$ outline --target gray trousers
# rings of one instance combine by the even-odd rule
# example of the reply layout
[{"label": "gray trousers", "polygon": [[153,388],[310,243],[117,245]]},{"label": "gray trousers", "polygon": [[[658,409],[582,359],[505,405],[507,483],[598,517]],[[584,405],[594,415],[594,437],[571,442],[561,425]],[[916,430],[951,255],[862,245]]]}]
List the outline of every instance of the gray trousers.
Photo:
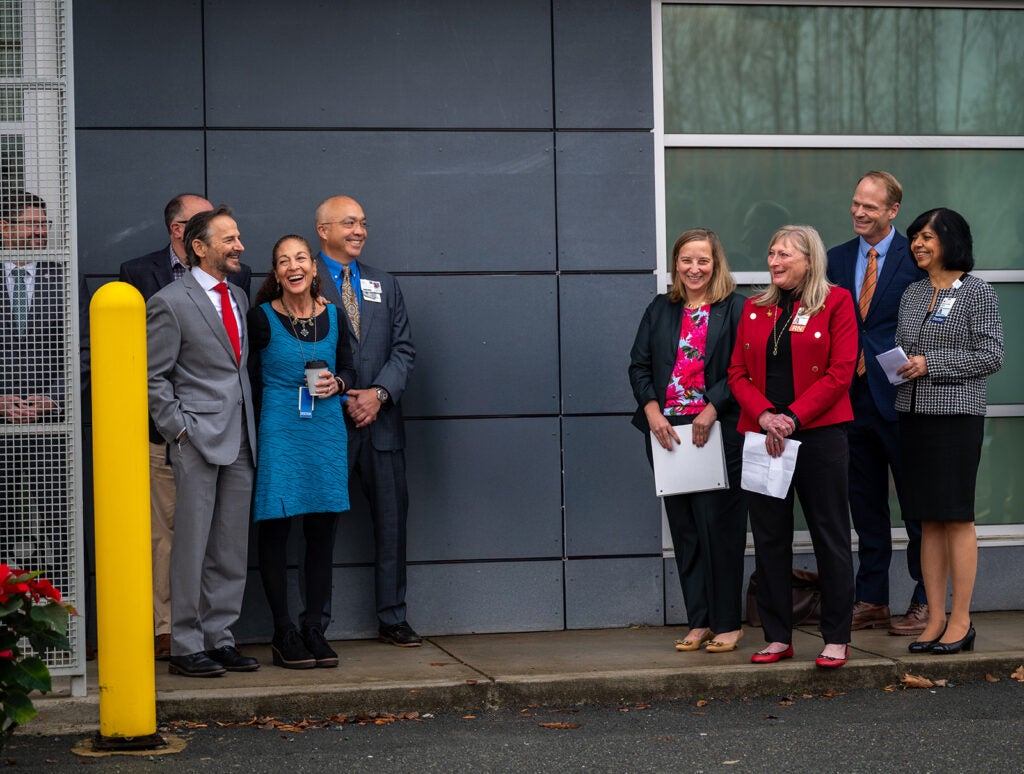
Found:
[{"label": "gray trousers", "polygon": [[170,567],[172,656],[180,656],[235,644],[231,629],[240,615],[246,579],[250,505],[254,474],[248,438],[244,427],[238,458],[229,466],[211,465],[188,443],[179,450],[176,444],[171,444],[171,461],[176,481],[176,498]]}]

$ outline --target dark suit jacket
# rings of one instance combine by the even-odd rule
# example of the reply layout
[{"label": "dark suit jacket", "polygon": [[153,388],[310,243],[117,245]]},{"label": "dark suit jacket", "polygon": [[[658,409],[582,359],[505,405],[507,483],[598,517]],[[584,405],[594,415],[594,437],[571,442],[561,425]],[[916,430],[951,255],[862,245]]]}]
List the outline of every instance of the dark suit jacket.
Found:
[{"label": "dark suit jacket", "polygon": [[22,336],[16,332],[5,276],[0,270],[0,393],[25,397],[29,395],[46,395],[55,401],[62,410],[65,403],[66,372],[65,351],[62,340],[69,323],[65,316],[66,304],[63,267],[53,263],[40,261],[36,265],[32,298],[28,312],[26,331]]},{"label": "dark suit jacket", "polygon": [[898,416],[894,407],[898,387],[890,384],[876,358],[877,355],[894,347],[900,300],[908,285],[926,276],[925,272],[918,268],[910,253],[907,237],[896,231],[880,273],[876,281],[876,288],[866,319],[861,319],[856,296],[856,263],[859,247],[859,237],[829,249],[827,275],[830,281],[848,290],[853,297],[859,334],[857,343],[863,348],[869,389],[880,414],[889,421],[898,421]]},{"label": "dark suit jacket", "polygon": [[[638,406],[632,420],[634,426],[646,433],[650,430],[643,407],[651,400],[656,400],[660,408],[664,408],[667,387],[675,367],[684,306],[684,302],[671,303],[667,295],[659,295],[650,303],[641,321],[630,355],[629,378]],[[724,429],[735,429],[740,410],[728,386],[727,371],[745,298],[734,293],[711,307],[705,348],[705,399],[714,406]]]},{"label": "dark suit jacket", "polygon": [[242,334],[240,364],[236,359],[222,321],[210,298],[190,272],[178,282],[169,284],[146,303],[149,404],[150,413],[163,438],[170,444],[182,429],[186,429],[189,441],[210,465],[230,465],[238,456],[244,412],[254,463],[256,451],[253,403],[247,370],[248,336],[244,334],[248,304],[245,294],[240,289],[230,288],[240,313],[237,323]]},{"label": "dark suit jacket", "polygon": [[391,397],[389,403],[382,408],[376,419],[369,427],[373,447],[379,451],[393,451],[404,448],[405,440],[400,401],[413,368],[415,355],[409,322],[404,302],[397,280],[392,275],[359,261],[360,279],[381,282],[381,302],[368,301],[364,296],[360,311],[361,338],[357,340],[330,272],[322,258],[318,256],[316,260],[324,297],[336,304],[348,332],[358,379],[355,387],[361,389],[376,385],[385,388]]},{"label": "dark suit jacket", "polygon": [[[170,244],[161,249],[143,256],[121,263],[118,280],[131,284],[140,291],[146,302],[160,290],[174,280],[169,259]],[[228,282],[233,283],[244,291],[247,298],[250,296],[251,268],[242,263],[239,273],[227,276]],[[164,439],[150,417],[149,433],[151,443],[163,443]]]}]

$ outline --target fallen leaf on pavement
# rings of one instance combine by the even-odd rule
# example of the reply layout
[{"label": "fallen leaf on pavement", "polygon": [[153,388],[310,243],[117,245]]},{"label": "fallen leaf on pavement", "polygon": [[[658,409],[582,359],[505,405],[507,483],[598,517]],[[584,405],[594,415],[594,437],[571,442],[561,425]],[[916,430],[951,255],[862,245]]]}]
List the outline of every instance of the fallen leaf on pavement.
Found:
[{"label": "fallen leaf on pavement", "polygon": [[986,672],[985,677],[986,682],[993,683],[999,682],[1000,678],[994,676]]},{"label": "fallen leaf on pavement", "polygon": [[796,703],[791,699],[785,696],[779,703],[780,706],[791,706]]},{"label": "fallen leaf on pavement", "polygon": [[723,761],[723,765],[732,765],[740,763],[740,761],[738,760],[725,760],[727,761]]},{"label": "fallen leaf on pavement", "polygon": [[701,699],[696,702],[696,706],[699,707],[703,707],[707,706],[709,702],[707,700]]},{"label": "fallen leaf on pavement", "polygon": [[948,682],[947,679],[936,679],[934,682],[936,687],[943,687],[943,688],[947,687]]},{"label": "fallen leaf on pavement", "polygon": [[546,722],[544,723],[537,723],[540,727],[552,729],[577,729],[581,727],[581,724],[577,723],[555,722]]},{"label": "fallen leaf on pavement", "polygon": [[1021,665],[1009,676],[1019,682],[1024,682],[1024,665]]},{"label": "fallen leaf on pavement", "polygon": [[905,689],[911,688],[916,689],[925,689],[934,687],[934,683],[928,678],[921,676],[913,675],[906,672],[901,680]]},{"label": "fallen leaf on pavement", "polygon": [[462,716],[462,719],[476,719],[477,716],[473,715],[466,715]]},{"label": "fallen leaf on pavement", "polygon": [[431,666],[442,666],[454,664],[456,662],[429,662],[430,667]]},{"label": "fallen leaf on pavement", "polygon": [[890,684],[885,686],[883,689],[886,692],[893,692],[896,690],[895,689],[894,685]]}]

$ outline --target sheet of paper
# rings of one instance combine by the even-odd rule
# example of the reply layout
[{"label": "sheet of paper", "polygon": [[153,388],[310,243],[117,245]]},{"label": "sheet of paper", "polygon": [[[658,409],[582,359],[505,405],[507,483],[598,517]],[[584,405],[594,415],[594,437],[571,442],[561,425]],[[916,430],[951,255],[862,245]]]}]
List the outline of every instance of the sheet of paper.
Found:
[{"label": "sheet of paper", "polygon": [[801,442],[786,438],[784,445],[782,456],[772,457],[768,454],[765,444],[766,436],[760,433],[746,432],[744,440],[741,487],[745,490],[778,498],[784,498],[789,490]]},{"label": "sheet of paper", "polygon": [[670,451],[662,448],[652,433],[651,440],[656,489],[656,494],[661,497],[669,495],[728,488],[728,481],[720,423],[716,421],[711,427],[707,441],[703,447],[697,448],[692,441],[692,429],[691,425],[675,426],[681,442]]},{"label": "sheet of paper", "polygon": [[908,358],[901,346],[898,346],[876,356],[876,358],[883,369],[890,383],[894,385],[902,384],[908,380],[897,375],[898,369],[908,362]]}]

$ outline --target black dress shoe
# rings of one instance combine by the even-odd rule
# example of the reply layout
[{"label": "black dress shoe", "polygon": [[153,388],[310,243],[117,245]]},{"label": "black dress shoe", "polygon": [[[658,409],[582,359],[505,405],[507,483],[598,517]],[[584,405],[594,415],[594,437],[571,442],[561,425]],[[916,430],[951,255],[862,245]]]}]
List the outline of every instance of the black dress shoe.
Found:
[{"label": "black dress shoe", "polygon": [[169,673],[192,677],[219,677],[226,671],[222,665],[209,658],[205,652],[200,652],[181,656],[170,656],[168,669]]},{"label": "black dress shoe", "polygon": [[971,622],[967,632],[963,638],[955,642],[945,643],[938,641],[933,643],[929,652],[942,655],[958,653],[962,651],[967,652],[973,651],[976,637],[976,631]]},{"label": "black dress shoe", "polygon": [[259,670],[259,662],[255,658],[243,656],[234,646],[224,646],[219,648],[206,651],[206,656],[224,667],[227,671],[240,672],[249,672]]},{"label": "black dress shoe", "polygon": [[290,628],[276,631],[272,641],[272,659],[275,666],[291,669],[308,669],[317,667],[317,662],[313,654],[308,650],[296,629]]},{"label": "black dress shoe", "polygon": [[382,642],[387,642],[400,647],[419,647],[422,643],[422,639],[411,627],[406,621],[396,624],[388,626],[382,625],[379,628],[379,640]]},{"label": "black dress shoe", "polygon": [[309,625],[302,628],[302,640],[305,646],[315,659],[315,665],[320,668],[333,668],[338,666],[338,655],[330,646],[320,626],[316,625]]}]

